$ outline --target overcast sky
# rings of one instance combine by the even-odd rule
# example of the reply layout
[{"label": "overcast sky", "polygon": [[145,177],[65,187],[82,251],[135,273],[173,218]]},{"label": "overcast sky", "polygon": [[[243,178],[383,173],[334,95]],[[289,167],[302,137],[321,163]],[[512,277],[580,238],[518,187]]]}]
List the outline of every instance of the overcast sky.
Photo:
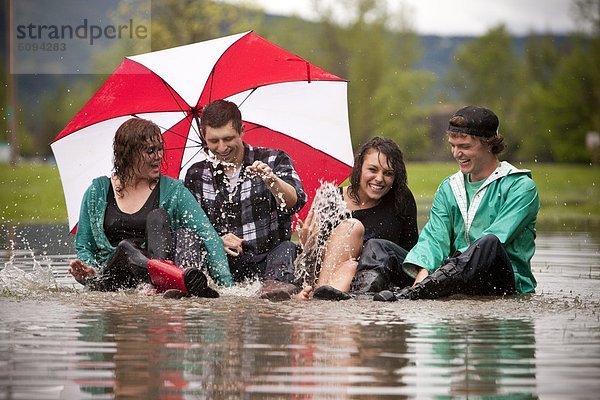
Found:
[{"label": "overcast sky", "polygon": [[[532,31],[560,33],[575,31],[576,25],[572,13],[572,0],[386,0],[389,10],[394,11],[400,9],[403,5],[411,17],[412,28],[417,32],[423,34],[456,35],[479,35],[485,33],[488,29],[501,23],[505,24],[510,32],[514,34],[526,34]],[[272,14],[287,15],[296,15],[309,19],[318,18],[312,10],[313,0],[223,0],[231,3],[242,2],[252,2]],[[340,4],[340,0],[319,0],[326,3]]]}]

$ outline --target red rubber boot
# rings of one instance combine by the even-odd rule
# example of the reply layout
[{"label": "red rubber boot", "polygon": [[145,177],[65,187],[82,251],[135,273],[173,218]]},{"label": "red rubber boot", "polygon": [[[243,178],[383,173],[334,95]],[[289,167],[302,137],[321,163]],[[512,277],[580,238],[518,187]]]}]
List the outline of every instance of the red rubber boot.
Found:
[{"label": "red rubber boot", "polygon": [[148,263],[148,270],[152,283],[160,290],[165,291],[169,289],[176,289],[188,294],[201,297],[218,297],[218,293],[208,287],[207,279],[203,272],[197,268],[190,268],[182,269],[172,262],[168,260],[151,259]]},{"label": "red rubber boot", "polygon": [[151,259],[148,263],[148,270],[152,283],[160,290],[177,289],[183,292],[188,293],[188,292],[184,279],[184,270],[175,265],[172,261],[165,260]]}]

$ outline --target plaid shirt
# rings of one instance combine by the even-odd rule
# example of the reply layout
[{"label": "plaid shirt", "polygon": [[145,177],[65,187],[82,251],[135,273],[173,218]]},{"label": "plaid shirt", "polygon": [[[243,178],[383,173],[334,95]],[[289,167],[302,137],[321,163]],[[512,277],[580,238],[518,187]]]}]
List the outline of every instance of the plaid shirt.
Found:
[{"label": "plaid shirt", "polygon": [[[193,164],[186,174],[185,185],[197,199],[220,236],[230,232],[244,240],[243,251],[247,254],[259,254],[266,253],[282,241],[291,239],[292,215],[298,211],[307,203],[307,197],[290,157],[284,151],[260,147],[253,147],[244,142],[244,158],[238,182],[231,190],[228,181],[221,165],[207,160]],[[288,211],[278,206],[275,198],[260,178],[247,173],[246,168],[257,160],[261,161],[269,165],[277,176],[294,187],[297,194],[297,203]]]}]

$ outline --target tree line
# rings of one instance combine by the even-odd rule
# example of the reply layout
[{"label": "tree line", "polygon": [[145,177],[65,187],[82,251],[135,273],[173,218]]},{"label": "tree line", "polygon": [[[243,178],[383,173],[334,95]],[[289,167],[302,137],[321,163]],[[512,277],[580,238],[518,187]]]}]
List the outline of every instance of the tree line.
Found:
[{"label": "tree line", "polygon": [[[357,147],[374,135],[390,137],[398,142],[409,161],[426,160],[447,156],[440,148],[444,146],[444,122],[454,110],[465,104],[476,104],[492,108],[501,118],[501,133],[508,139],[507,158],[526,161],[587,163],[598,161],[600,149],[585,147],[591,133],[600,131],[600,0],[573,0],[573,10],[582,30],[559,42],[554,34],[529,34],[523,49],[515,49],[512,36],[503,25],[496,26],[479,37],[474,37],[455,51],[451,67],[443,77],[417,68],[423,50],[417,33],[411,28],[410,16],[405,9],[391,14],[382,0],[339,0],[351,18],[340,22],[331,8],[315,0],[314,6],[320,16],[319,21],[306,21],[296,17],[276,18],[266,15],[258,8],[247,5],[237,6],[206,0],[165,0],[152,3],[151,15],[152,49],[157,50],[251,30],[282,47],[349,81],[349,113],[353,144]],[[16,110],[20,139],[20,153],[25,156],[47,156],[50,152],[49,143],[108,76],[90,75],[83,79],[61,83],[33,104],[19,104]],[[119,64],[124,55],[136,54],[135,48],[113,48],[98,54],[94,62]],[[9,140],[5,117],[0,123],[0,141]],[[0,86],[3,111],[7,112],[5,84]],[[132,13],[132,1],[127,1],[117,12]]]}]

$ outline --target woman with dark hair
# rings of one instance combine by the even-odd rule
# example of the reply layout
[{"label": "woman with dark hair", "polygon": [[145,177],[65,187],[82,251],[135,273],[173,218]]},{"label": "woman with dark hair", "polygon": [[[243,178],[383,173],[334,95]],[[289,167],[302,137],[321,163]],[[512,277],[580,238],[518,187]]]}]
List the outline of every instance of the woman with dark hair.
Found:
[{"label": "woman with dark hair", "polygon": [[114,160],[114,171],[111,177],[102,176],[95,179],[85,193],[83,198],[75,241],[78,258],[71,261],[69,271],[78,282],[95,290],[108,291],[135,287],[142,282],[151,283],[163,290],[174,289],[170,294],[176,297],[188,294],[207,297],[218,297],[218,293],[208,287],[206,277],[200,269],[205,253],[208,272],[217,284],[231,286],[233,282],[221,240],[196,200],[181,181],[160,174],[164,153],[161,131],[153,122],[139,118],[133,118],[124,122],[116,131],[113,144]]},{"label": "woman with dark hair", "polygon": [[[350,185],[340,189],[342,198],[350,216],[331,229],[331,233],[326,240],[313,296],[317,298],[339,300],[349,298],[348,291],[359,292],[375,292],[387,287],[391,281],[397,281],[403,277],[400,267],[404,257],[417,241],[418,235],[416,208],[414,197],[407,185],[407,175],[402,153],[394,141],[385,138],[375,137],[363,145],[358,151],[350,178]],[[310,237],[316,234],[315,211],[313,206],[302,226],[299,235],[301,244],[305,244]],[[298,296],[306,300],[314,289],[309,283]],[[382,250],[390,261],[382,265],[381,260],[373,259],[383,256]]]}]

